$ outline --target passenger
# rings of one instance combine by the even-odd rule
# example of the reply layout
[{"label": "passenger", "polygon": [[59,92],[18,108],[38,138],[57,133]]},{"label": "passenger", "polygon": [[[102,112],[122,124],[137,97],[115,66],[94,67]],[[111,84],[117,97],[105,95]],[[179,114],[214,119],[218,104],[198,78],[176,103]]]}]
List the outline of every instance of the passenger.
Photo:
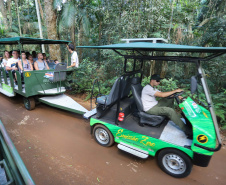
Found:
[{"label": "passenger", "polygon": [[[32,71],[33,70],[33,66],[32,65],[29,61],[29,60],[26,59],[26,54],[23,50],[21,53],[21,60],[18,61],[18,64],[19,70],[21,73],[22,75],[23,73],[23,71]],[[22,64],[23,61],[23,66]]]},{"label": "passenger", "polygon": [[7,63],[10,58],[10,55],[8,51],[4,51],[4,53],[2,63],[2,67],[6,67]]},{"label": "passenger", "polygon": [[15,66],[17,65],[19,60],[18,56],[18,52],[17,50],[13,50],[12,53],[13,57],[11,58],[7,61],[6,70],[8,71],[12,71],[14,77],[15,77],[14,81],[15,79],[15,84],[16,82],[16,76],[15,71],[19,69]]},{"label": "passenger", "polygon": [[42,53],[38,53],[37,57],[38,55],[38,59],[39,60],[35,61],[34,66],[35,70],[44,70],[49,69],[49,67],[46,61],[45,63],[43,60],[43,56]]},{"label": "passenger", "polygon": [[30,54],[29,52],[24,53],[26,54],[26,55],[27,60]]},{"label": "passenger", "polygon": [[32,55],[31,54],[28,56],[28,60],[31,65],[32,63],[33,69],[34,71],[34,63]]},{"label": "passenger", "polygon": [[54,61],[55,64],[58,64],[59,62],[56,58]]},{"label": "passenger", "polygon": [[67,47],[68,50],[71,54],[71,65],[66,68],[69,68],[74,67],[78,68],[79,67],[79,63],[78,56],[76,51],[74,51],[75,49],[73,44],[71,44],[67,45]]},{"label": "passenger", "polygon": [[[166,116],[171,120],[177,125],[179,126],[182,131],[184,131],[187,136],[191,137],[192,132],[188,129],[173,108],[174,100],[175,99],[167,99],[165,98],[175,93],[178,93],[184,90],[180,89],[177,89],[173,91],[166,92],[162,92],[154,88],[159,85],[161,79],[159,75],[155,74],[151,76],[150,83],[143,88],[142,93],[141,100],[142,98],[143,107],[145,112],[152,115],[157,115]],[[164,98],[159,101],[156,100],[155,97],[159,97]],[[182,96],[178,98],[182,99]]]},{"label": "passenger", "polygon": [[43,57],[43,61],[47,63],[48,65],[50,63],[49,58],[48,60],[45,53],[42,53]]},{"label": "passenger", "polygon": [[56,59],[55,58],[54,63],[53,69],[55,69],[56,65],[59,63],[61,63]]},{"label": "passenger", "polygon": [[9,51],[10,58],[12,58],[12,52],[14,51]]},{"label": "passenger", "polygon": [[36,60],[38,60],[37,56],[36,51],[32,51],[32,55],[34,63]]}]

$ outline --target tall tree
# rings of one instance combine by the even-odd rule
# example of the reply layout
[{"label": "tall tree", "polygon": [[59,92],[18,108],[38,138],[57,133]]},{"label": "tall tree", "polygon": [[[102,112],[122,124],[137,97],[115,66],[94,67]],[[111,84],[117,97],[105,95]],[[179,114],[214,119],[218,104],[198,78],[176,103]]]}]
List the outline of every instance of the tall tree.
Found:
[{"label": "tall tree", "polygon": [[8,25],[7,16],[7,12],[4,0],[0,0],[0,8],[1,14],[2,12],[4,26],[5,30],[8,30]]},{"label": "tall tree", "polygon": [[[59,39],[57,32],[57,18],[56,11],[53,7],[53,0],[44,0],[44,5],[46,21],[47,31],[48,39],[52,39],[57,40]],[[59,59],[57,60],[61,61],[61,53],[60,46],[58,45],[49,45],[49,53],[52,59]]]}]

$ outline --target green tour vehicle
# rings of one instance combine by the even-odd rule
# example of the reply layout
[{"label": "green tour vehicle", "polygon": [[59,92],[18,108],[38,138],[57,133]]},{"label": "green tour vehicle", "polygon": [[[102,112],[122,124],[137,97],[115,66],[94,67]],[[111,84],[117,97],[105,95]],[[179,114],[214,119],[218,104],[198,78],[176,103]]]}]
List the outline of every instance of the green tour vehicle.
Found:
[{"label": "green tour vehicle", "polygon": [[9,136],[3,124],[0,119],[0,184],[3,185],[35,185],[35,184],[27,169],[22,160],[14,145]]},{"label": "green tour vehicle", "polygon": [[[116,80],[109,94],[96,97],[96,108],[91,111],[84,114],[84,118],[90,118],[91,133],[93,134],[96,141],[101,145],[107,147],[111,146],[114,142],[118,143],[118,148],[124,151],[144,159],[150,155],[157,156],[158,164],[162,170],[173,177],[180,178],[188,176],[192,169],[193,164],[203,167],[207,167],[214,152],[220,150],[221,146],[221,140],[217,121],[213,105],[207,85],[205,73],[200,64],[226,53],[226,47],[201,47],[171,44],[164,43],[165,39],[125,39],[126,43],[98,46],[80,46],[80,48],[101,49],[111,49],[124,58],[124,74]],[[198,82],[202,85],[206,98],[206,106],[201,106],[190,97],[188,97],[181,102],[177,97],[182,93],[175,93],[170,98],[175,98],[181,110],[181,114],[184,119],[185,124],[192,129],[193,135],[192,139],[188,139],[186,135],[170,120],[164,116],[150,115],[144,112],[141,97],[142,88],[141,83],[145,60],[165,61],[184,62],[188,62],[197,67],[197,74],[191,77],[191,94],[196,93]]]},{"label": "green tour vehicle", "polygon": [[[55,69],[43,70],[23,71],[23,82],[21,78],[21,74],[18,70],[15,73],[17,77],[17,84],[14,83],[14,77],[11,71],[6,71],[4,67],[0,67],[0,92],[5,95],[9,97],[13,97],[20,93],[24,98],[24,105],[27,110],[31,110],[35,108],[36,102],[42,102],[54,107],[60,108],[69,111],[81,114],[84,114],[87,110],[71,98],[64,94],[66,90],[65,85],[66,76],[67,72],[67,63],[60,63],[55,66]],[[71,41],[59,40],[53,40],[36,38],[22,37],[15,37],[11,38],[6,38],[0,39],[0,45],[7,45],[18,46],[21,52],[24,45],[30,45],[55,44],[67,44]]]}]

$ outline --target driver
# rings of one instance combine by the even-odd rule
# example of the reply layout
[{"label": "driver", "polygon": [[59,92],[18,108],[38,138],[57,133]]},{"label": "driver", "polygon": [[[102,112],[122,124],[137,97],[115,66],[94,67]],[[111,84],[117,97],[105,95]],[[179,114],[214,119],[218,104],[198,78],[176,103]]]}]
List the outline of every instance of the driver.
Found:
[{"label": "driver", "polygon": [[[181,130],[185,132],[186,135],[191,136],[192,132],[186,128],[185,124],[183,122],[173,108],[174,100],[174,98],[170,99],[165,98],[175,93],[178,93],[184,90],[180,89],[177,89],[173,91],[166,92],[162,92],[156,89],[155,87],[159,85],[162,78],[157,74],[155,74],[151,76],[150,83],[143,88],[141,97],[143,105],[144,111],[149,114],[153,115],[157,115],[166,116],[171,120],[177,125],[179,126]],[[159,101],[156,100],[155,97],[160,97],[163,98]],[[183,97],[179,97],[180,99]]]}]

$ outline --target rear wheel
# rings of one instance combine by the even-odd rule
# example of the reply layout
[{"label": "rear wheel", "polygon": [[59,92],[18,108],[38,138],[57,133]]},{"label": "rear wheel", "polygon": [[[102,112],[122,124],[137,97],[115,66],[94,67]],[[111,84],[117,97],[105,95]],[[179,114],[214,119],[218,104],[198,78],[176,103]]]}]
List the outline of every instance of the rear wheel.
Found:
[{"label": "rear wheel", "polygon": [[112,134],[109,130],[109,129],[102,125],[96,125],[94,128],[94,132],[93,132],[95,140],[96,140],[96,142],[103,146],[107,147],[112,146],[114,142],[114,138]]},{"label": "rear wheel", "polygon": [[24,97],[23,101],[24,99],[24,105],[27,110],[29,110],[29,111],[34,109],[35,107],[35,99],[32,97],[27,97],[29,98]]},{"label": "rear wheel", "polygon": [[168,174],[172,176],[177,178],[181,178],[185,177],[189,175],[192,169],[192,163],[190,158],[184,153],[178,150],[174,149],[165,149],[161,151],[160,152],[158,155],[158,163],[161,169]]}]

